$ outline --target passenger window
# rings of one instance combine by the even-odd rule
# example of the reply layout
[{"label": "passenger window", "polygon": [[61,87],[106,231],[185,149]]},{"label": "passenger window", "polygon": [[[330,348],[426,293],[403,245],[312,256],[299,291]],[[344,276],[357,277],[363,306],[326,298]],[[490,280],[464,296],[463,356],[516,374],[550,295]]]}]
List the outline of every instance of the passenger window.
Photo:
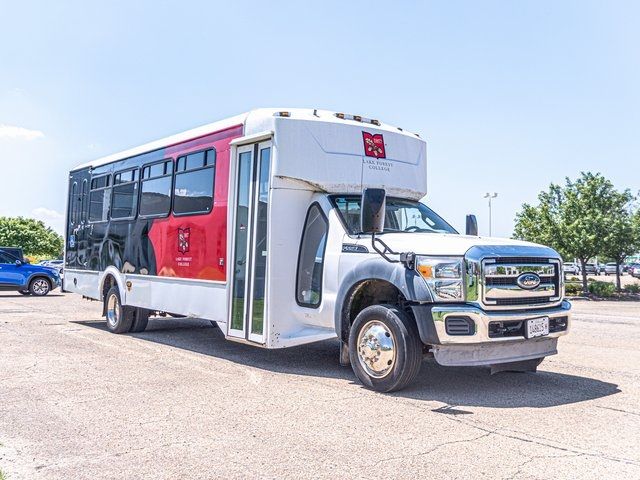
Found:
[{"label": "passenger window", "polygon": [[175,179],[173,212],[178,215],[195,214],[206,214],[212,210],[215,175],[215,149],[191,154],[178,158]]},{"label": "passenger window", "polygon": [[137,170],[131,170],[115,174],[114,179],[114,183],[112,199],[112,204],[111,219],[117,219],[135,218],[136,210],[138,195]]},{"label": "passenger window", "polygon": [[85,178],[82,183],[81,198],[81,206],[80,215],[78,221],[82,223],[86,222],[87,218],[87,199],[88,195],[87,191],[88,183]]},{"label": "passenger window", "polygon": [[143,172],[140,190],[141,190],[141,197],[139,211],[139,216],[167,216],[170,210],[173,167],[173,162],[170,160],[145,167]]},{"label": "passenger window", "polygon": [[296,300],[299,305],[309,307],[316,308],[320,305],[322,293],[322,279],[326,242],[328,231],[328,222],[319,205],[315,203],[310,207],[306,218],[302,236],[298,264],[296,287]]},{"label": "passenger window", "polygon": [[77,182],[74,182],[72,185],[70,194],[69,203],[70,221],[71,225],[75,225],[77,222],[77,206],[76,202],[77,198],[76,199]]},{"label": "passenger window", "polygon": [[110,206],[110,175],[104,175],[104,176],[93,178],[91,182],[91,190],[89,200],[89,222],[99,222],[107,220]]}]

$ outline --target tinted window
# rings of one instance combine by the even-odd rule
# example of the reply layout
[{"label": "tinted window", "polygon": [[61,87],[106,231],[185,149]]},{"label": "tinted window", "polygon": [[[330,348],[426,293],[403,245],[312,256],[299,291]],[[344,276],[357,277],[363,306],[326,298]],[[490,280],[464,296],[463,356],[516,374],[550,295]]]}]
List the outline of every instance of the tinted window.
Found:
[{"label": "tinted window", "polygon": [[92,179],[92,181],[91,186],[92,190],[106,187],[109,185],[109,177],[110,176],[106,175],[105,176],[99,177]]},{"label": "tinted window", "polygon": [[174,199],[174,205],[173,210],[175,214],[189,214],[206,213],[210,212],[213,206],[213,197],[215,174],[215,160],[211,164],[205,159],[211,157],[208,152],[198,152],[178,159],[178,171],[175,176]]},{"label": "tinted window", "polygon": [[171,200],[171,177],[164,177],[142,182],[141,190],[140,215],[150,216],[151,215],[166,215],[169,213]]},{"label": "tinted window", "polygon": [[322,289],[322,278],[326,241],[328,230],[328,223],[319,206],[315,204],[309,208],[304,227],[299,255],[296,288],[296,299],[299,304],[315,308],[320,305]]},{"label": "tinted window", "polygon": [[76,195],[77,185],[77,181],[72,184],[69,201],[70,218],[70,222],[73,226],[77,221],[77,199]]},{"label": "tinted window", "polygon": [[91,183],[92,187],[89,198],[89,221],[94,222],[105,221],[108,219],[108,215],[110,204],[110,189],[105,187],[109,185],[109,175],[92,179]]},{"label": "tinted window", "polygon": [[164,175],[165,171],[165,169],[164,164],[160,163],[161,164],[156,164],[150,167],[149,168],[149,177],[156,177]]},{"label": "tinted window", "polygon": [[6,264],[15,263],[15,259],[12,259],[12,257],[0,252],[0,263]]},{"label": "tinted window", "polygon": [[137,170],[132,170],[128,171],[115,174],[114,179],[114,185],[135,181],[137,180]]},{"label": "tinted window", "polygon": [[115,219],[124,218],[131,218],[136,216],[136,208],[138,197],[138,184],[135,182],[137,170],[132,170],[125,172],[119,173],[114,176],[114,182],[112,202],[111,217]]},{"label": "tinted window", "polygon": [[82,222],[86,222],[87,218],[87,200],[88,194],[87,189],[88,183],[86,179],[82,181],[81,200],[81,211],[79,220]]}]

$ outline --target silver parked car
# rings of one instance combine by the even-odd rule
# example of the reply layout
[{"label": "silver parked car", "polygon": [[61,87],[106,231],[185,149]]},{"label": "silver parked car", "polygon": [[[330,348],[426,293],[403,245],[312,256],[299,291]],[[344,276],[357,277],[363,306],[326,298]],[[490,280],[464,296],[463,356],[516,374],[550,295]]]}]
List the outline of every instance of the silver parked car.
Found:
[{"label": "silver parked car", "polygon": [[[615,275],[616,273],[616,263],[614,262],[610,262],[604,265],[604,274],[608,276],[609,275]],[[621,276],[623,273],[622,268],[618,266],[618,270]]]},{"label": "silver parked car", "polygon": [[579,275],[580,271],[579,267],[576,263],[572,262],[565,262],[563,265],[563,271],[565,275]]}]

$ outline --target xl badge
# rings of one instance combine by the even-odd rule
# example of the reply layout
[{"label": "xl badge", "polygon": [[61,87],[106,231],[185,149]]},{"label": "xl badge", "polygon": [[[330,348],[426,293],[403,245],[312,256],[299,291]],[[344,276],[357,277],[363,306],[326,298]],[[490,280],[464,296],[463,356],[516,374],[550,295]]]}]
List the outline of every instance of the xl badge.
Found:
[{"label": "xl badge", "polygon": [[383,138],[383,134],[373,134],[362,131],[364,145],[365,155],[369,157],[379,158],[386,159],[385,147]]},{"label": "xl badge", "polygon": [[178,251],[183,254],[189,251],[190,228],[178,228]]},{"label": "xl badge", "polygon": [[530,273],[524,273],[517,277],[516,281],[519,286],[524,289],[530,290],[535,288],[540,285],[541,281],[540,277],[537,274],[528,272]]}]

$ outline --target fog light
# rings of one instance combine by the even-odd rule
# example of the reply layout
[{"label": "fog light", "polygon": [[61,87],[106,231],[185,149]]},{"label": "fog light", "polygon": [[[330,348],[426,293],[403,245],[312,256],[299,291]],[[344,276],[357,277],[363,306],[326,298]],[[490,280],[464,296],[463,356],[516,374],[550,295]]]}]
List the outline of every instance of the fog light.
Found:
[{"label": "fog light", "polygon": [[442,298],[458,300],[462,298],[462,281],[438,281],[434,282],[434,287],[436,295]]}]

